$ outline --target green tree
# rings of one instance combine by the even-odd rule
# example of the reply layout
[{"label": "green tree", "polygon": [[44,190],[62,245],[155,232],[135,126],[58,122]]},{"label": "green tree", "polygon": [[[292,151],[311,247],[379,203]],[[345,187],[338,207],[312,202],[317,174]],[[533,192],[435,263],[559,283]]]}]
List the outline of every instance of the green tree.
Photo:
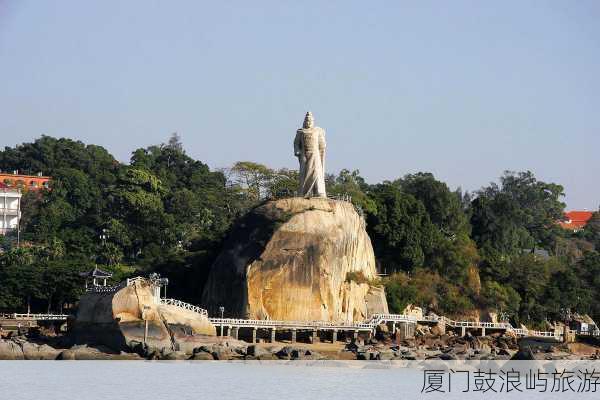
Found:
[{"label": "green tree", "polygon": [[376,206],[376,213],[367,213],[367,228],[373,244],[375,253],[379,261],[392,270],[403,270],[407,271],[423,266],[428,255],[432,254],[434,244],[437,242],[437,231],[431,222],[423,204],[411,195],[402,192],[397,185],[389,184],[378,184],[371,190],[370,195]]},{"label": "green tree", "polygon": [[[148,251],[152,252],[157,247],[165,246],[167,248],[175,243],[174,225],[173,216],[164,212],[163,197],[166,191],[160,180],[148,170],[136,168],[128,168],[123,170],[118,182],[114,189],[110,194],[111,202],[111,215],[118,220],[124,221],[128,228],[127,238],[132,247],[125,250],[134,257],[142,256],[146,257]],[[109,239],[112,235],[112,231],[106,230]]]},{"label": "green tree", "polygon": [[471,222],[473,229],[473,238],[488,256],[497,257],[519,254],[523,249],[529,249],[539,247],[551,250],[555,247],[556,238],[560,236],[561,232],[556,222],[562,218],[565,205],[559,200],[564,195],[562,186],[552,183],[539,182],[530,171],[517,173],[507,171],[500,179],[500,186],[494,183],[478,192],[472,203],[472,213]]},{"label": "green tree", "polygon": [[478,253],[475,245],[470,238],[471,227],[461,200],[461,195],[457,192],[452,192],[445,183],[436,180],[432,173],[421,173],[410,174],[395,182],[404,192],[413,196],[423,204],[432,223],[438,230],[435,236],[436,242],[427,260],[428,267],[456,281],[464,282],[469,268],[475,265],[478,260]]},{"label": "green tree", "polygon": [[269,185],[273,179],[274,171],[266,166],[264,165],[249,161],[241,161],[236,163],[231,167],[230,171],[232,175],[233,182],[246,192],[248,198],[256,202],[257,202],[267,197]]},{"label": "green tree", "polygon": [[423,203],[430,217],[431,222],[437,226],[446,236],[455,237],[460,235],[467,236],[470,234],[471,228],[466,214],[461,201],[461,195],[456,192],[452,192],[445,183],[439,181],[430,173],[419,172],[419,173],[406,175],[403,179],[399,180],[398,184],[402,187],[403,191],[412,195]]},{"label": "green tree", "polygon": [[482,302],[486,307],[499,313],[504,313],[510,316],[514,316],[518,315],[520,308],[521,297],[511,286],[503,285],[495,281],[489,279],[483,282],[481,296]]},{"label": "green tree", "polygon": [[267,197],[274,199],[292,197],[297,195],[299,183],[299,174],[297,170],[290,170],[284,168],[273,172],[267,188]]}]

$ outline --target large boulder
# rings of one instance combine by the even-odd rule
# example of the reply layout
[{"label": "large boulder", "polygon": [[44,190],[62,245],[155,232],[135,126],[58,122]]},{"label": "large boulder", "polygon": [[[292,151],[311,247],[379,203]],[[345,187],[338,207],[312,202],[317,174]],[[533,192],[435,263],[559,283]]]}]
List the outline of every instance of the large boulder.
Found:
[{"label": "large boulder", "polygon": [[212,312],[217,313],[220,306],[225,306],[227,315],[257,319],[291,320],[362,321],[373,313],[388,313],[383,289],[373,284],[377,279],[374,254],[370,240],[366,232],[364,220],[349,202],[319,198],[289,198],[264,203],[249,212],[234,228],[223,250],[212,267],[203,295],[203,302]]},{"label": "large boulder", "polygon": [[190,352],[198,345],[193,343],[203,336],[216,336],[216,329],[208,320],[207,316],[179,306],[163,304],[156,298],[156,288],[151,281],[144,279],[137,279],[113,292],[97,293],[91,292],[85,294],[80,301],[76,319],[73,328],[73,336],[75,343],[86,344],[103,344],[115,350],[131,350],[144,341],[147,347],[163,351],[185,350]]},{"label": "large boulder", "polygon": [[46,344],[39,345],[34,343],[24,342],[22,346],[24,358],[28,360],[55,360],[60,352],[61,351]]},{"label": "large boulder", "polygon": [[18,344],[11,340],[6,340],[0,339],[0,360],[23,360],[24,356],[22,347]]}]

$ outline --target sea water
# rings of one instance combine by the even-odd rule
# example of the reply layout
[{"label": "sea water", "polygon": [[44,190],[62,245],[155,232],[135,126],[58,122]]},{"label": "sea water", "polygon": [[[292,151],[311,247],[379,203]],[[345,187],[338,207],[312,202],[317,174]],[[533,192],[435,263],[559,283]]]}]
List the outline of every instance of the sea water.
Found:
[{"label": "sea water", "polygon": [[262,400],[329,399],[374,399],[378,400],[403,399],[443,399],[447,400],[475,398],[494,399],[537,399],[558,398],[563,399],[600,398],[600,393],[579,393],[569,392],[541,393],[528,391],[504,393],[497,393],[493,391],[464,393],[457,380],[449,393],[446,385],[443,392],[424,393],[424,372],[422,368],[401,368],[378,362],[272,362],[172,361],[0,361],[0,399],[44,399],[89,400],[148,399],[173,400],[196,399],[258,399]]}]

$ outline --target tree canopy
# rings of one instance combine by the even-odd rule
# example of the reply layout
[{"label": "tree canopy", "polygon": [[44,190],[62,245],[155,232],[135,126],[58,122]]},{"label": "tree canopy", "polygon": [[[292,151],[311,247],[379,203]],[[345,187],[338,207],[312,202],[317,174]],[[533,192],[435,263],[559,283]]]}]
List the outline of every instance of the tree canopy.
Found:
[{"label": "tree canopy", "polygon": [[[207,165],[188,156],[178,134],[172,134],[168,142],[134,150],[129,163],[120,163],[102,147],[68,139],[43,136],[33,142],[0,150],[0,169],[33,174],[40,172],[53,177],[49,188],[25,193],[22,200],[22,246],[17,248],[9,236],[0,238],[0,309],[57,309],[76,302],[84,285],[79,273],[99,265],[113,272],[116,279],[156,270],[170,279],[169,294],[197,304],[209,271],[233,223],[253,207],[265,201],[295,195],[298,187],[298,171],[274,168],[251,161],[241,161],[223,170],[211,170]],[[600,213],[596,211],[583,231],[574,233],[561,229],[557,222],[564,217],[563,186],[538,180],[532,172],[505,172],[499,180],[471,194],[451,189],[431,173],[420,172],[369,185],[358,170],[347,169],[325,176],[329,195],[350,198],[357,211],[364,217],[379,269],[389,275],[383,279],[391,311],[399,312],[410,303],[451,315],[468,314],[484,309],[501,313],[516,322],[539,324],[548,319],[561,319],[567,310],[600,317]]]}]

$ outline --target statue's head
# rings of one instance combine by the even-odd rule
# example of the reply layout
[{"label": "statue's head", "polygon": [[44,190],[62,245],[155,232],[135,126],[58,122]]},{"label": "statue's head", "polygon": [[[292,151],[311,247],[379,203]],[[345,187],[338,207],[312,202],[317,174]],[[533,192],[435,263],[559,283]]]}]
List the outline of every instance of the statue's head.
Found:
[{"label": "statue's head", "polygon": [[311,112],[307,112],[305,118],[304,117],[303,127],[304,129],[313,128],[314,126],[314,119]]}]

